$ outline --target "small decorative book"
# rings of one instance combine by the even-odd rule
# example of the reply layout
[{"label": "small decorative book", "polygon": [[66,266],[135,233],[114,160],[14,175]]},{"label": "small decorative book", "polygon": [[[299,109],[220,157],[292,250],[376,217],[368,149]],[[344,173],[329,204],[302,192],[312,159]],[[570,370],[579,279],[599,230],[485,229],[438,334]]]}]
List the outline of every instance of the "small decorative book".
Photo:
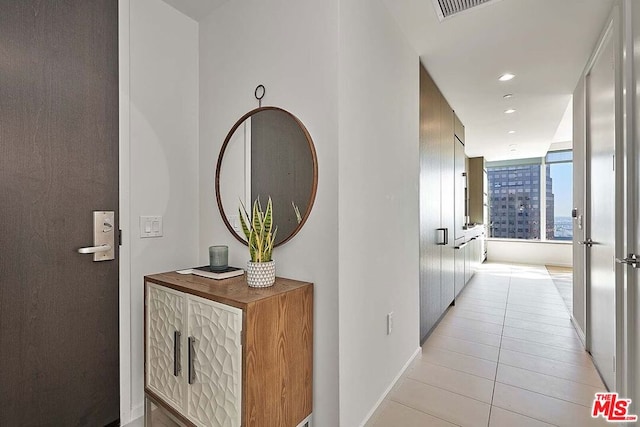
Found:
[{"label": "small decorative book", "polygon": [[177,273],[182,274],[192,274],[200,276],[217,280],[227,279],[233,277],[239,276],[244,274],[244,270],[240,268],[230,266],[223,270],[216,271],[212,270],[209,265],[200,267],[196,267],[189,269],[182,270],[178,270]]}]

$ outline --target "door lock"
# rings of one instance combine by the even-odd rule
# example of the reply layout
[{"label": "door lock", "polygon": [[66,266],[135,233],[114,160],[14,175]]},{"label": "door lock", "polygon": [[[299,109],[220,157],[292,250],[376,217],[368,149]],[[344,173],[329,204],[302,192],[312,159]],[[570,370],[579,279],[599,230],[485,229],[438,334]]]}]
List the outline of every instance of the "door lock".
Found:
[{"label": "door lock", "polygon": [[93,246],[80,248],[76,251],[81,254],[94,254],[94,261],[106,261],[115,259],[115,234],[114,225],[115,215],[114,211],[93,211],[93,217],[94,231]]},{"label": "door lock", "polygon": [[635,269],[639,269],[640,267],[640,258],[638,255],[631,253],[627,257],[622,259],[616,258],[616,262],[620,264],[624,264],[629,265],[633,268]]}]

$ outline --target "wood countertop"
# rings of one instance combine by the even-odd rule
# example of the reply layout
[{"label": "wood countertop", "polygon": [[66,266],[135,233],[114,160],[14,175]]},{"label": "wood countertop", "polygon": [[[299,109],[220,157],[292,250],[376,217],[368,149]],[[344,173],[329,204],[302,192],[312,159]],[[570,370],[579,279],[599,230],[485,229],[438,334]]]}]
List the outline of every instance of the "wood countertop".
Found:
[{"label": "wood countertop", "polygon": [[296,289],[313,285],[312,283],[277,277],[274,285],[266,288],[255,288],[249,287],[246,281],[246,274],[228,279],[218,280],[203,277],[191,274],[182,274],[173,271],[145,276],[144,281],[154,283],[211,300],[243,309],[251,303],[281,295]]}]

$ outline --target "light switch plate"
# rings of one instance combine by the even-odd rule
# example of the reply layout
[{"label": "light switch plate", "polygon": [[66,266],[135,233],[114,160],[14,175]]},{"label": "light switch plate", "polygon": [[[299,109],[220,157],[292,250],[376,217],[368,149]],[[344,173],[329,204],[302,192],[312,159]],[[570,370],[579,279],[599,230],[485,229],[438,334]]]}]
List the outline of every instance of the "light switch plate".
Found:
[{"label": "light switch plate", "polygon": [[162,216],[140,216],[140,238],[148,238],[159,237],[163,236],[163,231]]}]

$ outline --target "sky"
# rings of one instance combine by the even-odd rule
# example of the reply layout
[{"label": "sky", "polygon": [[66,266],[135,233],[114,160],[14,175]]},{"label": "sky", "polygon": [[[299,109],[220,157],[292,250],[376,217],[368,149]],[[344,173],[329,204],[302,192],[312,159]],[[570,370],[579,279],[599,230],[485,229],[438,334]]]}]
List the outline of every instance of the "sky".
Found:
[{"label": "sky", "polygon": [[552,182],[552,190],[554,194],[554,217],[570,217],[573,206],[572,190],[573,184],[572,163],[559,163],[557,164],[551,164],[550,166]]}]

